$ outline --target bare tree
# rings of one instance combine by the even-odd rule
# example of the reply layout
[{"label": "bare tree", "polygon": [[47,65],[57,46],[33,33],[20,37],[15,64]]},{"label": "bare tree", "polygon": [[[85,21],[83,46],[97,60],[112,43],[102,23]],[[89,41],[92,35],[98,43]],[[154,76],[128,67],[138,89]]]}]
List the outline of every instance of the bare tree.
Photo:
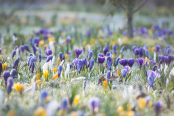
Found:
[{"label": "bare tree", "polygon": [[133,17],[134,13],[135,13],[141,9],[145,4],[147,1],[148,0],[95,0],[98,2],[102,4],[108,4],[114,6],[115,8],[117,7],[121,7],[119,8],[123,9],[126,14],[126,20],[127,18],[126,22],[127,22],[126,26],[127,34],[128,38],[132,38],[133,36],[133,27],[132,23],[133,21]]}]

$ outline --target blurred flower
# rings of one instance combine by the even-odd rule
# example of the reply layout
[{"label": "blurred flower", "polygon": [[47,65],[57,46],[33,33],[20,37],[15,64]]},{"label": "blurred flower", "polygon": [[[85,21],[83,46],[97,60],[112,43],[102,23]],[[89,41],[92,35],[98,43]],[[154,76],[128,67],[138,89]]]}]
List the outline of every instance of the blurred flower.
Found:
[{"label": "blurred flower", "polygon": [[60,61],[63,61],[63,53],[61,52],[59,52],[59,55]]},{"label": "blurred flower", "polygon": [[46,116],[46,111],[43,107],[39,107],[35,110],[34,115],[35,116]]},{"label": "blurred flower", "polygon": [[144,109],[144,108],[146,105],[146,99],[144,98],[139,98],[138,100],[138,104],[140,109]]},{"label": "blurred flower", "polygon": [[106,55],[106,54],[109,50],[109,48],[108,47],[104,47],[103,50],[103,54]]},{"label": "blurred flower", "polygon": [[68,106],[68,100],[67,99],[63,99],[61,103],[61,104],[62,107],[61,107],[64,111]]},{"label": "blurred flower", "polygon": [[123,59],[119,61],[120,64],[125,67],[126,66],[128,62],[127,63],[127,59]]},{"label": "blurred flower", "polygon": [[117,73],[119,77],[120,75],[120,73],[118,69],[117,68]]},{"label": "blurred flower", "polygon": [[117,46],[115,45],[113,45],[113,50],[116,55],[117,52]]},{"label": "blurred flower", "polygon": [[90,60],[93,54],[93,51],[91,51],[88,53],[88,57]]},{"label": "blurred flower", "polygon": [[39,74],[37,72],[37,76],[36,74],[37,77],[37,80],[39,80]]},{"label": "blurred flower", "polygon": [[120,58],[118,57],[115,62],[115,66],[117,66],[119,62]]},{"label": "blurred flower", "polygon": [[41,62],[41,56],[40,52],[38,56],[39,62]]},{"label": "blurred flower", "polygon": [[79,56],[79,55],[84,51],[80,49],[76,49],[75,52],[77,59]]},{"label": "blurred flower", "polygon": [[157,101],[154,105],[155,116],[158,116],[160,112],[161,106],[162,108],[163,104],[161,101]]},{"label": "blurred flower", "polygon": [[68,59],[68,54],[65,54],[65,60]]},{"label": "blurred flower", "polygon": [[48,62],[53,59],[53,56],[51,55],[50,54],[47,58],[46,62]]},{"label": "blurred flower", "polygon": [[44,44],[44,40],[42,40],[39,42],[39,46],[42,46]]},{"label": "blurred flower", "polygon": [[3,107],[4,95],[3,91],[0,89],[0,102],[1,106],[0,104],[0,109],[1,111]]},{"label": "blurred flower", "polygon": [[15,116],[16,115],[15,111],[12,110],[8,111],[8,112],[6,116]]},{"label": "blurred flower", "polygon": [[19,59],[20,58],[16,59],[13,65],[13,68],[17,68],[17,67],[19,63]]},{"label": "blurred flower", "polygon": [[43,74],[46,80],[48,77],[48,70],[44,71],[43,70]]},{"label": "blurred flower", "polygon": [[13,50],[12,55],[12,57],[13,59],[16,54],[16,50]]},{"label": "blurred flower", "polygon": [[24,89],[23,88],[23,84],[22,86],[19,82],[14,84],[13,88],[19,92],[21,95]]},{"label": "blurred flower", "polygon": [[17,72],[17,70],[16,69],[12,69],[10,73],[10,76],[14,78],[16,78]]},{"label": "blurred flower", "polygon": [[33,50],[33,52],[36,56],[36,51],[38,50],[36,46],[34,45],[32,46]]},{"label": "blurred flower", "polygon": [[156,45],[155,47],[155,51],[158,52],[162,52],[161,47],[160,45]]},{"label": "blurred flower", "polygon": [[106,89],[107,89],[107,82],[105,81],[103,81],[103,84]]},{"label": "blurred flower", "polygon": [[24,46],[26,51],[30,52],[29,46],[25,44]]},{"label": "blurred flower", "polygon": [[103,64],[105,60],[105,58],[103,54],[99,54],[98,57],[98,62],[99,64]]},{"label": "blurred flower", "polygon": [[53,81],[55,78],[57,81],[58,75],[59,74],[55,74],[53,77]]},{"label": "blurred flower", "polygon": [[46,98],[47,100],[48,95],[47,91],[44,89],[43,88],[40,92],[40,100],[41,104]]},{"label": "blurred flower", "polygon": [[128,72],[128,70],[126,69],[124,69],[120,72],[122,73],[122,77],[125,78]]},{"label": "blurred flower", "polygon": [[62,65],[59,65],[57,72],[58,70],[58,75],[59,77],[62,71]]},{"label": "blurred flower", "polygon": [[7,63],[5,62],[6,63],[2,64],[2,70],[4,71],[7,67]]},{"label": "blurred flower", "polygon": [[9,77],[7,81],[7,93],[9,94],[11,92],[13,84],[13,78],[11,77]]},{"label": "blurred flower", "polygon": [[116,85],[112,85],[112,89],[117,89]]},{"label": "blurred flower", "polygon": [[90,98],[89,103],[89,109],[93,112],[98,112],[99,108],[101,103],[99,98],[95,97],[91,97],[93,98]]},{"label": "blurred flower", "polygon": [[76,95],[74,98],[74,104],[77,105],[78,105],[80,99],[80,95]]},{"label": "blurred flower", "polygon": [[4,79],[5,85],[7,85],[7,80],[10,76],[10,72],[8,71],[4,71],[3,75]]},{"label": "blurred flower", "polygon": [[121,51],[119,52],[123,53],[125,46],[122,46]]},{"label": "blurred flower", "polygon": [[89,65],[90,70],[93,68],[94,64],[94,60],[92,58],[89,62],[88,67]]},{"label": "blurred flower", "polygon": [[7,50],[5,48],[4,50],[4,54],[7,54]]},{"label": "blurred flower", "polygon": [[127,63],[129,66],[129,67],[133,68],[132,67],[135,61],[134,59],[129,59],[128,58]]},{"label": "blurred flower", "polygon": [[138,58],[140,59],[136,59],[137,62],[140,68],[140,71],[142,66],[145,62],[145,60],[143,58]]}]

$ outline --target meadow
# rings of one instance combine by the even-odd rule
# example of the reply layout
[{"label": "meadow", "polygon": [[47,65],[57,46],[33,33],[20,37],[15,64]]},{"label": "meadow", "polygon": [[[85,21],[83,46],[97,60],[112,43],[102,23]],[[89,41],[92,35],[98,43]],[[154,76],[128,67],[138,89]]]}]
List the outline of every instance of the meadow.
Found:
[{"label": "meadow", "polygon": [[132,39],[127,38],[127,34],[124,25],[118,25],[118,22],[93,22],[87,19],[80,19],[75,16],[62,18],[52,15],[50,22],[40,16],[28,16],[24,18],[17,16],[10,17],[6,24],[2,26],[0,37],[0,86],[0,116],[57,116],[133,116],[141,116],[150,115],[160,116],[173,115],[174,103],[174,93],[173,89],[174,85],[174,51],[173,30],[169,22],[165,22],[158,24],[149,24],[142,27],[143,23],[135,22],[134,35]]}]

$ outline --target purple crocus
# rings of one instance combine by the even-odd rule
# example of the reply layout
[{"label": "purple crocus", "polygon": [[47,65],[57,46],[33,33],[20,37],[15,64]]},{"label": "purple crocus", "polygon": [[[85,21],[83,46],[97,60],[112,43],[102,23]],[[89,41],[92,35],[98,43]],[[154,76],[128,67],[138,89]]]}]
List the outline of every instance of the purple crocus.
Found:
[{"label": "purple crocus", "polygon": [[16,54],[16,50],[13,50],[12,55],[12,57],[13,59]]},{"label": "purple crocus", "polygon": [[108,80],[111,78],[111,73],[112,72],[108,71],[106,76]]},{"label": "purple crocus", "polygon": [[107,57],[106,64],[109,70],[111,70],[112,62],[112,58],[111,57]]},{"label": "purple crocus", "polygon": [[128,59],[123,59],[119,61],[120,64],[125,67],[128,63],[127,60]]},{"label": "purple crocus", "polygon": [[84,64],[83,60],[78,59],[77,62],[77,69],[79,72],[79,74]]},{"label": "purple crocus", "polygon": [[105,60],[105,58],[103,54],[99,54],[98,57],[98,62],[99,64],[103,64]]},{"label": "purple crocus", "polygon": [[34,63],[35,61],[36,63],[37,59],[34,55],[30,60],[29,65],[29,70],[31,68]]},{"label": "purple crocus", "polygon": [[88,53],[88,57],[90,60],[93,54],[93,51],[91,51]]},{"label": "purple crocus", "polygon": [[89,109],[93,112],[95,112],[95,109],[100,107],[101,103],[99,98],[95,97],[91,97],[93,98],[90,98],[89,103]]},{"label": "purple crocus", "polygon": [[7,85],[7,80],[9,76],[10,78],[10,72],[8,71],[4,71],[3,75],[4,79],[5,85]]},{"label": "purple crocus", "polygon": [[94,64],[94,60],[92,58],[89,62],[88,66],[90,69],[91,70],[93,68]]},{"label": "purple crocus", "polygon": [[46,62],[49,62],[51,59],[52,61],[53,55],[49,55],[47,58]]},{"label": "purple crocus", "polygon": [[41,62],[41,56],[40,52],[38,56],[39,62]]},{"label": "purple crocus", "polygon": [[164,55],[169,56],[167,55],[171,54],[171,50],[170,47],[166,47],[168,48],[164,49]]},{"label": "purple crocus", "polygon": [[62,65],[59,65],[58,70],[57,68],[58,75],[59,77],[62,71]]},{"label": "purple crocus", "polygon": [[10,76],[14,78],[16,78],[17,72],[17,70],[16,69],[12,69],[10,73]]},{"label": "purple crocus", "polygon": [[30,52],[30,49],[28,45],[26,43],[24,46],[26,51]]},{"label": "purple crocus", "polygon": [[61,62],[63,59],[63,53],[61,52],[59,52],[59,57]]},{"label": "purple crocus", "polygon": [[25,47],[23,44],[20,48],[22,53],[24,53]]},{"label": "purple crocus", "polygon": [[33,53],[36,55],[37,48],[34,44],[32,47],[33,49]]},{"label": "purple crocus", "polygon": [[79,55],[84,51],[80,49],[76,49],[75,52],[77,59],[79,56]]},{"label": "purple crocus", "polygon": [[159,55],[158,58],[159,64],[161,64],[165,62],[165,57],[161,55]]},{"label": "purple crocus", "polygon": [[128,72],[128,70],[126,69],[122,69],[121,74],[122,72],[122,77],[125,78]]},{"label": "purple crocus", "polygon": [[116,55],[117,52],[117,46],[115,45],[113,45],[113,50]]},{"label": "purple crocus", "polygon": [[32,67],[32,68],[31,72],[34,73],[35,64],[33,62]]},{"label": "purple crocus", "polygon": [[145,53],[146,57],[149,58],[149,52],[146,48]]},{"label": "purple crocus", "polygon": [[52,50],[51,49],[49,50],[45,50],[45,52],[47,56],[52,55]]},{"label": "purple crocus", "polygon": [[140,71],[142,66],[145,62],[145,60],[143,58],[138,58],[140,59],[136,59],[137,62],[140,68]]},{"label": "purple crocus", "polygon": [[68,106],[68,100],[67,99],[63,99],[63,101],[61,103],[61,107],[64,111]]},{"label": "purple crocus", "polygon": [[45,100],[48,95],[48,91],[47,93],[46,89],[42,89],[40,93],[40,99],[41,103]]},{"label": "purple crocus", "polygon": [[140,46],[138,56],[141,57],[142,57],[144,53],[144,49],[141,47]]},{"label": "purple crocus", "polygon": [[140,48],[136,48],[135,47],[134,52],[135,55],[139,55],[140,50],[138,49]]},{"label": "purple crocus", "polygon": [[137,47],[138,46],[132,46],[132,51],[134,52]]},{"label": "purple crocus", "polygon": [[9,94],[12,90],[13,82],[13,78],[11,77],[9,77],[7,81],[7,93]]},{"label": "purple crocus", "polygon": [[128,58],[127,63],[129,66],[129,67],[133,68],[132,67],[135,61],[134,59],[129,59]]},{"label": "purple crocus", "polygon": [[162,52],[161,47],[160,45],[156,45],[155,47],[155,51],[158,52]]},{"label": "purple crocus", "polygon": [[106,55],[106,54],[109,50],[109,48],[107,46],[103,48],[103,54]]},{"label": "purple crocus", "polygon": [[163,105],[162,101],[157,101],[154,106],[155,116],[158,116],[160,112],[160,110]]},{"label": "purple crocus", "polygon": [[121,52],[122,54],[125,48],[125,46],[122,46],[120,53]]},{"label": "purple crocus", "polygon": [[13,68],[16,68],[18,66],[19,62],[19,58],[17,59],[16,59],[13,65]]},{"label": "purple crocus", "polygon": [[117,66],[119,62],[120,58],[118,57],[116,60],[114,65]]},{"label": "purple crocus", "polygon": [[2,63],[0,61],[0,77],[1,79],[2,67]]}]

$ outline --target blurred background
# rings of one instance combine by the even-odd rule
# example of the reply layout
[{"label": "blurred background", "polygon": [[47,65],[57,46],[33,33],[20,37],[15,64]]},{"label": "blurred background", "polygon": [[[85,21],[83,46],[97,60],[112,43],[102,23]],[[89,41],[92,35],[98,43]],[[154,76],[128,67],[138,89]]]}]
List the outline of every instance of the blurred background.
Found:
[{"label": "blurred background", "polygon": [[[125,14],[123,10],[119,7],[111,7],[105,4],[102,5],[98,3],[98,0],[0,0],[0,24],[1,26],[0,30],[1,34],[9,34],[13,32],[11,30],[19,31],[25,33],[35,30],[42,27],[48,27],[53,29],[58,27],[56,26],[63,23],[67,24],[70,23],[74,20],[84,20],[88,22],[106,23],[111,22],[118,23],[118,27],[119,27],[125,24]],[[174,27],[174,23],[172,23],[174,20],[174,0],[148,0],[142,9],[137,12],[134,16],[134,20],[133,25],[134,27],[138,26],[142,26],[149,27],[153,24],[157,23],[162,25],[162,22],[168,22],[171,29]],[[110,15],[110,11],[112,11],[113,16]],[[25,30],[21,30],[22,27]]]}]

